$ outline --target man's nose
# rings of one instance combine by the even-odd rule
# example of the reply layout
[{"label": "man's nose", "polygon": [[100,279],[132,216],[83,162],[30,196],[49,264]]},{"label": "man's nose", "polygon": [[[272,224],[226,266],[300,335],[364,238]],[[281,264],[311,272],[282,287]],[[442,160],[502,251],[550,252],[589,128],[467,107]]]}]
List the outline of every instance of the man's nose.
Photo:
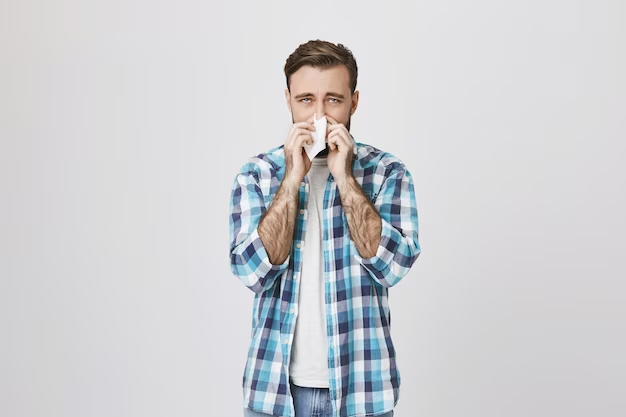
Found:
[{"label": "man's nose", "polygon": [[315,110],[315,115],[318,120],[325,116],[325,106],[323,102],[319,101],[316,103]]}]

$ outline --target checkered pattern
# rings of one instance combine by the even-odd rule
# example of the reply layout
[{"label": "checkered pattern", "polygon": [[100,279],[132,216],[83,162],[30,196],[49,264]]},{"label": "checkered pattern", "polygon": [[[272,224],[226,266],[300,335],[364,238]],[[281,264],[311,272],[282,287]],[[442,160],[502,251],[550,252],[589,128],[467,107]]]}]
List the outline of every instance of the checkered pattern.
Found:
[{"label": "checkered pattern", "polygon": [[[388,302],[388,290],[402,279],[420,254],[418,239],[418,219],[412,177],[400,160],[392,155],[365,144],[355,143],[355,156],[353,160],[353,175],[382,217],[382,238],[375,257],[362,259],[349,236],[348,225],[342,207],[339,192],[331,174],[326,185],[322,218],[324,269],[330,393],[335,417],[372,416],[382,414],[393,409],[399,398],[400,376],[390,332],[391,317]],[[244,407],[275,416],[293,417],[295,413],[289,385],[289,365],[298,309],[297,304],[307,217],[300,209],[306,210],[309,192],[308,176],[302,181],[299,194],[299,206],[292,249],[288,258],[281,265],[272,265],[257,230],[261,217],[269,207],[285,173],[284,147],[280,146],[250,159],[235,178],[232,191],[230,218],[230,254],[232,271],[255,295],[253,309],[251,341],[243,378]]]}]

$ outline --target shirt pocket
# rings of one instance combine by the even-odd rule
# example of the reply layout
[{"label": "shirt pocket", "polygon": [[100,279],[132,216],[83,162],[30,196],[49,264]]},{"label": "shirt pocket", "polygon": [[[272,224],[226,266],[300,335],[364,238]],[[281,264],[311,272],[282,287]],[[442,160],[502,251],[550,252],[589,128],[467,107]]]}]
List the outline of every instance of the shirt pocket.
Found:
[{"label": "shirt pocket", "polygon": [[374,204],[376,200],[378,194],[371,191],[370,191],[366,193],[366,195],[372,204]]},{"label": "shirt pocket", "polygon": [[378,194],[377,191],[379,190],[374,190],[374,186],[372,184],[368,184],[362,187],[362,189],[364,194],[372,204],[374,204],[376,200]]}]

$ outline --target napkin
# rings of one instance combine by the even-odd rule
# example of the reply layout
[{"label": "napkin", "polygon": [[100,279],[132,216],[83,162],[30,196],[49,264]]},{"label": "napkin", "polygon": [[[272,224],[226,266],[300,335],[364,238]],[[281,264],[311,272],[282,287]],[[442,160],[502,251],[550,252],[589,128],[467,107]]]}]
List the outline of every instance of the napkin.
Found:
[{"label": "napkin", "polygon": [[305,145],[304,148],[310,160],[312,161],[314,157],[318,155],[322,151],[326,148],[326,140],[327,120],[325,116],[318,120],[316,120],[316,116],[314,113],[314,125],[317,132],[311,132],[314,140],[314,145]]}]

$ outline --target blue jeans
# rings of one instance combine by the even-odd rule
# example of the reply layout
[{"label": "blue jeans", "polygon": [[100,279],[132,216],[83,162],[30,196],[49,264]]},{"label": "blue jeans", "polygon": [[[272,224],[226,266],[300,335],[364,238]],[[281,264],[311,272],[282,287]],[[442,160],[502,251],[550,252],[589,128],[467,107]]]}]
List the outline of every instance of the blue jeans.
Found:
[{"label": "blue jeans", "polygon": [[[332,406],[328,388],[309,388],[296,386],[292,383],[290,386],[294,401],[296,413],[296,417],[332,417]],[[267,417],[270,415],[257,412],[244,408],[244,417]],[[393,410],[377,417],[393,417]]]}]

